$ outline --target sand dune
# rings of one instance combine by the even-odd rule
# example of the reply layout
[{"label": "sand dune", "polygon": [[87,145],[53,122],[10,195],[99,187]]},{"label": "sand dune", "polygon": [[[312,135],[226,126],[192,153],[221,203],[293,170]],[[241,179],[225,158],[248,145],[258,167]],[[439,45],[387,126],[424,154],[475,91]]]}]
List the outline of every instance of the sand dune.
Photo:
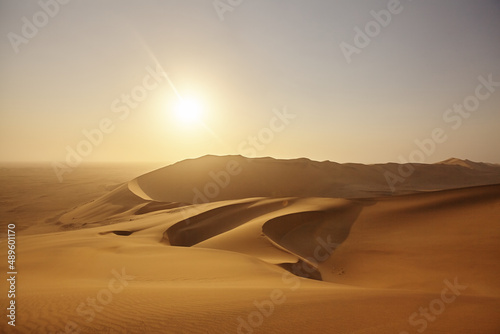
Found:
[{"label": "sand dune", "polygon": [[[3,332],[34,333],[256,333],[418,333],[498,333],[500,326],[498,316],[500,293],[498,260],[500,256],[500,184],[469,187],[462,186],[496,179],[497,166],[449,161],[435,165],[422,165],[410,184],[420,181],[420,187],[405,195],[379,197],[380,166],[346,165],[313,162],[306,159],[283,161],[268,159],[248,160],[236,157],[206,157],[161,169],[141,176],[63,214],[58,221],[45,222],[56,232],[18,236],[18,263],[19,268],[17,323],[15,331],[4,322],[0,326]],[[244,167],[219,194],[225,200],[194,203],[189,200],[194,188],[201,187],[214,166],[226,168],[234,158]],[[458,189],[431,191],[427,184],[432,173],[449,175],[441,182],[451,188],[452,181],[460,180]],[[348,183],[363,172],[363,181]],[[335,192],[343,192],[343,198],[333,198]],[[422,316],[422,308],[431,313]]]},{"label": "sand dune", "polygon": [[[138,177],[134,182],[134,190],[144,198],[167,202],[201,203],[223,200],[256,197],[314,197],[351,198],[374,197],[423,191],[449,189],[459,187],[500,183],[500,166],[468,162],[456,163],[463,160],[454,159],[433,165],[423,164],[408,164],[404,165],[390,164],[365,165],[361,164],[340,164],[328,161],[317,162],[307,159],[281,160],[269,158],[248,159],[240,156],[219,157],[215,156],[206,156],[198,159],[183,161]],[[386,172],[399,176],[401,171],[411,171],[413,167],[414,171],[402,182],[396,184],[393,192],[386,179]]]}]

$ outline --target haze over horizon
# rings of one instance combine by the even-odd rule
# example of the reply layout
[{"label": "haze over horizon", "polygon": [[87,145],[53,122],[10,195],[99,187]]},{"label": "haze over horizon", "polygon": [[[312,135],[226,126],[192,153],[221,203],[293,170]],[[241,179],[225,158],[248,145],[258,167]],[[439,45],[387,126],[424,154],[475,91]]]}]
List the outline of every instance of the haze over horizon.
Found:
[{"label": "haze over horizon", "polygon": [[[439,2],[402,0],[361,2],[337,1],[244,1],[224,12],[217,12],[212,1],[193,0],[169,2],[147,1],[60,1],[52,0],[13,2],[0,0],[0,71],[0,161],[66,161],[69,150],[84,152],[83,162],[173,162],[206,155],[242,155],[250,157],[306,158],[321,161],[368,163],[401,162],[401,158],[432,163],[453,157],[481,162],[500,163],[497,145],[500,141],[500,42],[500,2],[492,0],[477,2],[448,0]],[[27,37],[28,25],[43,18],[43,5],[54,13]]]}]

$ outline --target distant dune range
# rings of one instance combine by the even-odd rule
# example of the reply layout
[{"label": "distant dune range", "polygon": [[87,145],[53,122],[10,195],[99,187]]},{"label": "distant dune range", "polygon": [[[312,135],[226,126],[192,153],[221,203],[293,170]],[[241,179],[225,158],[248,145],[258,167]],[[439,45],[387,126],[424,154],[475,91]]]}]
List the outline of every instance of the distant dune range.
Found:
[{"label": "distant dune range", "polygon": [[[198,159],[187,160],[143,175],[65,213],[57,219],[34,227],[18,238],[20,277],[19,288],[18,331],[43,333],[62,332],[68,323],[86,333],[390,333],[425,331],[429,333],[498,333],[500,329],[500,166],[455,159],[432,165],[420,164],[403,167],[416,170],[392,191],[383,173],[399,174],[401,164],[366,165],[311,161],[307,159],[277,160],[269,158],[249,159],[238,156],[206,156]],[[108,286],[114,270],[122,269],[133,278],[89,319],[86,302]],[[448,285],[454,282],[461,287],[454,295]],[[421,308],[433,311],[428,318],[421,314]]]},{"label": "distant dune range", "polygon": [[[131,190],[140,189],[137,195],[158,201],[192,203],[197,200],[201,202],[256,197],[315,197],[354,198],[384,196],[422,191],[438,190],[496,183],[500,183],[500,166],[454,159],[450,159],[438,164],[415,164],[399,165],[394,163],[370,165],[349,163],[343,164],[328,161],[318,162],[307,159],[283,160],[268,158],[249,159],[239,156],[226,157],[207,156],[194,160],[186,160],[141,176],[134,180],[134,186]],[[399,167],[405,172],[415,169],[404,181],[395,184],[395,192],[390,187],[386,178],[387,172],[400,176]],[[236,176],[231,176],[229,184],[224,188],[225,180],[222,174],[230,174],[227,169],[240,171]],[[206,186],[211,183],[220,184],[219,191],[214,191],[214,187]],[[200,192],[195,194],[194,189]],[[204,196],[195,196],[200,193]]]}]

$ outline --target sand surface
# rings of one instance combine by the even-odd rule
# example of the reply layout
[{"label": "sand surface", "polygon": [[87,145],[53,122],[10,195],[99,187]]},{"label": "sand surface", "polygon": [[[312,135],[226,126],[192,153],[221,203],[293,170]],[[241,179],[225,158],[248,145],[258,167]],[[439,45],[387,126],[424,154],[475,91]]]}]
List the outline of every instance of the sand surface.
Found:
[{"label": "sand surface", "polygon": [[[2,168],[2,224],[15,222],[17,230],[16,328],[9,326],[5,318],[0,325],[0,331],[9,333],[407,333],[500,333],[500,170],[498,166],[453,159],[439,164],[417,166],[417,171],[396,192],[389,189],[383,175],[383,170],[397,171],[398,165],[366,165],[311,162],[306,159],[283,161],[264,159],[249,161],[240,157],[209,157],[181,163],[139,176],[148,170],[122,169],[111,171],[85,170],[63,184],[48,181],[50,169]],[[3,233],[0,245],[5,255],[7,244]],[[200,193],[205,197],[194,204],[192,198]],[[9,290],[3,280],[2,293]],[[0,270],[8,272],[3,260]],[[5,311],[7,299],[1,299]]]}]

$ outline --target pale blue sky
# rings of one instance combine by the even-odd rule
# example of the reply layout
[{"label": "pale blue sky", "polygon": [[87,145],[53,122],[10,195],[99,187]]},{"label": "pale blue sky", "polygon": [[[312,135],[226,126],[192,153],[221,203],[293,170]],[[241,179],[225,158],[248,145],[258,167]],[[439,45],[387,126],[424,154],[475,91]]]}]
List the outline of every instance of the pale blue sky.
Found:
[{"label": "pale blue sky", "polygon": [[[479,161],[500,162],[498,147],[500,140],[500,86],[454,130],[454,122],[443,120],[444,111],[474,94],[481,75],[500,83],[500,1],[428,0],[400,0],[400,13],[392,15],[391,21],[348,63],[339,45],[343,42],[354,45],[355,27],[363,28],[374,19],[370,12],[386,9],[391,1],[247,0],[224,14],[221,22],[211,0],[162,1],[69,1],[25,44],[20,44],[17,54],[7,36],[12,33],[22,36],[23,16],[30,21],[41,8],[38,2],[0,0],[0,159],[6,161],[64,161],[68,146],[74,148],[85,138],[81,130],[95,128],[104,117],[111,119],[114,127],[84,160],[89,161],[174,161],[206,154],[238,154],[253,151],[248,136],[258,136],[274,117],[273,108],[286,109],[296,117],[271,139],[253,148],[258,155],[282,158],[306,157],[317,160],[371,163],[392,161],[399,162],[399,155],[407,158],[418,148],[414,141],[430,138],[432,130],[438,127],[445,131],[447,140],[426,156],[426,162],[435,162],[452,156]],[[181,96],[194,96],[203,107],[202,124],[181,124],[171,115],[177,99],[173,89],[165,80],[122,120],[110,108],[113,101],[142,83],[149,67],[153,68],[160,63]]]}]

